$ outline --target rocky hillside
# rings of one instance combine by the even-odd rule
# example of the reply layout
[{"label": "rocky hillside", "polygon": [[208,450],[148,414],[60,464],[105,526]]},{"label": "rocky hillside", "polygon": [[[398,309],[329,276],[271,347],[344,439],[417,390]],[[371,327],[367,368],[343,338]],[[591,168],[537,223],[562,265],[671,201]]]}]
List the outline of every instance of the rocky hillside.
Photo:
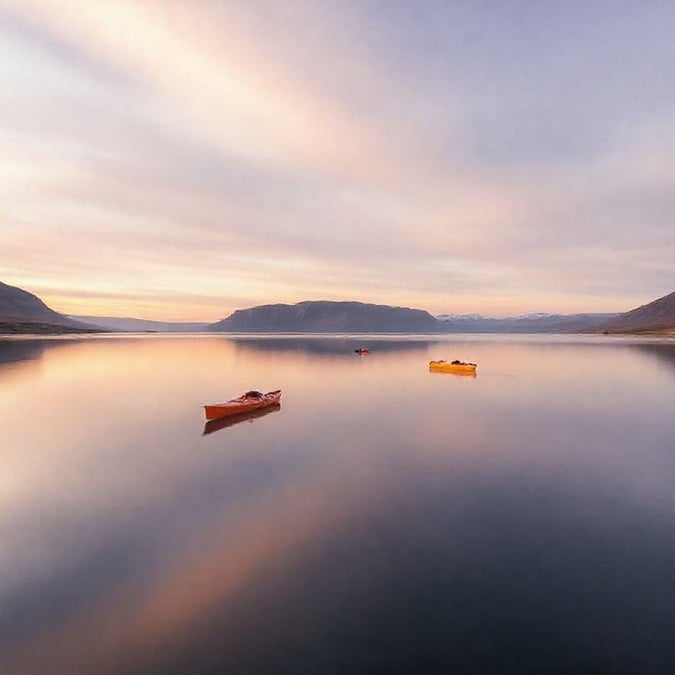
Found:
[{"label": "rocky hillside", "polygon": [[236,311],[227,318],[209,326],[206,330],[229,332],[306,332],[329,333],[382,333],[435,332],[439,330],[438,322],[432,315],[423,310],[355,302],[307,301],[291,305],[283,304],[265,305]]},{"label": "rocky hillside", "polygon": [[41,300],[36,296],[24,290],[0,282],[0,333],[51,333],[74,332],[92,332],[92,328],[82,323],[73,320],[51,309]]},{"label": "rocky hillside", "polygon": [[642,306],[619,315],[614,319],[598,326],[595,330],[613,333],[669,332],[675,332],[675,291],[667,295]]}]

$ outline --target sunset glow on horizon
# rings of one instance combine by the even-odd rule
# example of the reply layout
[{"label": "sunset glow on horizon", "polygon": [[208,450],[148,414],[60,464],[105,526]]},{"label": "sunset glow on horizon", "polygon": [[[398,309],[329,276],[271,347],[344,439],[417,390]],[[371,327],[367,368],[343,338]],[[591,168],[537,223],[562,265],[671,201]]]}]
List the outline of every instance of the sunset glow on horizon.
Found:
[{"label": "sunset glow on horizon", "polygon": [[422,308],[435,314],[475,312],[493,316],[540,312],[623,312],[675,290],[675,228],[672,221],[675,143],[675,6],[669,3],[603,2],[534,3],[293,0],[216,1],[148,0],[0,0],[0,281],[29,290],[60,313],[213,322],[242,307],[309,300],[350,300]]}]

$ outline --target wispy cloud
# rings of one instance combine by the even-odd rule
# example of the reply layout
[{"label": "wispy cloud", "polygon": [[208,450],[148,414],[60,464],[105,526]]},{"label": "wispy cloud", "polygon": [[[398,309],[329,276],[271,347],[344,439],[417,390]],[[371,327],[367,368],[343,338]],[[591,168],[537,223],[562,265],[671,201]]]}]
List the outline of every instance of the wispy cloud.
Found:
[{"label": "wispy cloud", "polygon": [[[117,313],[128,307],[125,291],[133,288],[149,300],[142,306],[149,318],[219,319],[239,304],[327,297],[411,304],[437,311],[621,310],[673,289],[675,277],[669,266],[675,244],[671,226],[675,96],[669,63],[675,58],[668,5],[652,5],[643,12],[621,2],[610,17],[596,5],[553,7],[387,3],[195,3],[117,0],[56,2],[5,0],[0,11],[4,57],[0,65],[0,172],[2,192],[0,274],[5,281],[41,291],[56,308],[71,312],[78,289],[100,289],[100,296],[76,304],[90,313]],[[184,297],[202,294],[204,300],[189,307]]]}]

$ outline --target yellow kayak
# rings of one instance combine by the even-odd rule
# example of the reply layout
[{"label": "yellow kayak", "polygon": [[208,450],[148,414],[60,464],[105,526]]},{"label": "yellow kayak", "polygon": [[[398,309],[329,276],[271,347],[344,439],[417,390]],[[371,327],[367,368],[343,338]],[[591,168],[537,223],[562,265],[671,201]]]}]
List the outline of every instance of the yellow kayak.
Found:
[{"label": "yellow kayak", "polygon": [[471,373],[475,373],[477,368],[477,363],[464,362],[457,360],[449,362],[444,360],[432,361],[429,362],[429,368],[431,371],[442,372]]}]

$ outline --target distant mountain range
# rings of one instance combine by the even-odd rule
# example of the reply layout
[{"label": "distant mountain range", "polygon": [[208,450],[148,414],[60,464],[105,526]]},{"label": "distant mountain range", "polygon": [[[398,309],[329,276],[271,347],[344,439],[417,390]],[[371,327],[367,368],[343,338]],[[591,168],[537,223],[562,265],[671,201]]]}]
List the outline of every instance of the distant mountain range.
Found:
[{"label": "distant mountain range", "polygon": [[570,333],[593,332],[627,333],[640,332],[675,332],[675,292],[642,307],[622,314],[614,313],[549,314],[539,313],[503,318],[484,317],[478,314],[442,315],[436,318],[424,310],[351,302],[313,301],[301,302],[293,305],[283,304],[263,305],[233,312],[229,317],[206,327],[206,331],[239,332],[398,333]]},{"label": "distant mountain range", "polygon": [[[504,318],[485,317],[478,314],[442,315],[436,318],[424,310],[351,302],[333,302],[325,301],[303,302],[292,305],[283,304],[265,305],[236,311],[225,319],[207,327],[207,331],[240,332],[399,333],[560,333],[605,332],[675,331],[674,293],[644,307],[624,314],[612,313],[584,313],[567,315],[540,313]],[[624,317],[629,317],[630,321],[624,323]]]},{"label": "distant mountain range", "polygon": [[92,316],[70,316],[69,318],[81,322],[109,331],[134,332],[159,332],[163,333],[184,332],[194,332],[205,331],[209,325],[207,322],[168,322],[129,318],[102,317]]},{"label": "distant mountain range", "polygon": [[539,313],[521,316],[502,318],[491,318],[474,314],[466,315],[442,315],[438,317],[439,321],[443,325],[442,332],[473,333],[557,333],[582,332],[592,329],[600,324],[618,316],[617,314],[575,314],[567,315]]},{"label": "distant mountain range", "polygon": [[0,333],[47,333],[116,331],[131,332],[192,332],[199,331],[240,333],[277,332],[311,333],[591,333],[660,333],[675,334],[675,292],[623,314],[577,314],[565,315],[540,313],[504,318],[485,317],[478,314],[442,315],[436,318],[425,310],[355,302],[309,301],[292,304],[269,304],[236,311],[223,320],[211,324],[194,322],[164,322],[130,318],[82,316],[69,317],[54,311],[36,296],[26,291],[0,282]]},{"label": "distant mountain range", "polygon": [[424,310],[349,302],[316,301],[298,303],[294,305],[279,304],[259,306],[244,310],[238,310],[227,318],[208,327],[208,331],[241,332],[397,333],[514,333],[577,332],[587,330],[617,316],[617,314],[579,314],[571,315],[537,314],[501,319],[485,317],[477,314],[461,315],[442,315],[436,318]]}]

